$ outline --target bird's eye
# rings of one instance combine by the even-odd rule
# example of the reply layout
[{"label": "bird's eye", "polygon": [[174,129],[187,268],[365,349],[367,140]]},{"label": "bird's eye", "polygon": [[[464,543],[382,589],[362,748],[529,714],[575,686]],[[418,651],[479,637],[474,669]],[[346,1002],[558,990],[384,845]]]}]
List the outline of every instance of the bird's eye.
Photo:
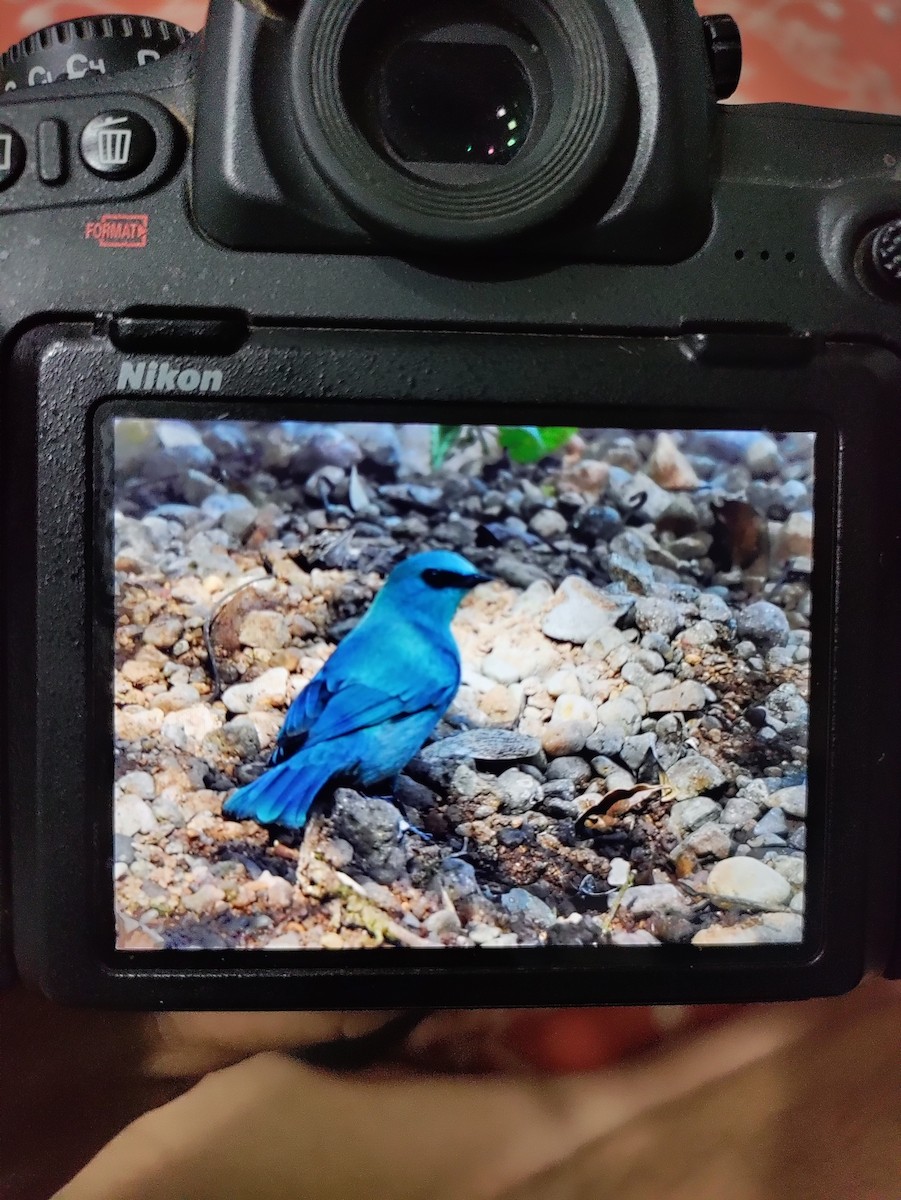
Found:
[{"label": "bird's eye", "polygon": [[470,581],[466,576],[453,571],[436,569],[426,569],[422,574],[423,581],[429,586],[435,589],[444,589],[448,588],[463,589],[470,587]]}]

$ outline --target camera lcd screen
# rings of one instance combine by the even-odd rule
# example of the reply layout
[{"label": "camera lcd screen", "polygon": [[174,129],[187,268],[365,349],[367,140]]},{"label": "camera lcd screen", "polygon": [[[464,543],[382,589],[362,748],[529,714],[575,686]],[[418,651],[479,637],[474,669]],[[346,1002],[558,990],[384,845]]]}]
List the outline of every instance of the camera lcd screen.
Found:
[{"label": "camera lcd screen", "polygon": [[802,942],[804,930],[815,434],[754,429],[658,429],[167,419],[109,415],[102,419],[104,574],[113,644],[113,880],[118,950],[333,950],[394,948],[641,947],[682,944],[703,955],[723,947]]}]

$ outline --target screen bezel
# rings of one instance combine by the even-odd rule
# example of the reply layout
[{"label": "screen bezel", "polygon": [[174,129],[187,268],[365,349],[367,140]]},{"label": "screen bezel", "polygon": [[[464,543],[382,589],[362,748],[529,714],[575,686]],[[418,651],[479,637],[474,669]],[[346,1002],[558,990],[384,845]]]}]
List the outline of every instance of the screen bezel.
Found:
[{"label": "screen bezel", "polygon": [[[860,715],[835,688],[835,636],[847,613],[866,605],[865,588],[841,585],[863,561],[858,548],[872,546],[877,532],[853,488],[870,487],[864,466],[878,441],[878,403],[889,394],[886,364],[897,372],[898,362],[883,351],[835,349],[801,365],[715,367],[690,356],[681,340],[338,331],[260,331],[234,355],[213,361],[226,372],[223,393],[213,401],[130,397],[119,410],[154,415],[283,417],[286,397],[305,397],[291,416],[369,419],[434,420],[451,407],[456,420],[524,420],[552,404],[553,420],[593,426],[812,429],[818,434],[813,639],[810,792],[827,819],[818,831],[811,822],[805,939],[802,946],[538,948],[414,951],[393,948],[387,955],[342,951],[161,951],[130,953],[112,950],[111,772],[97,774],[104,757],[111,761],[111,670],[104,689],[91,687],[91,672],[102,637],[90,588],[98,583],[91,544],[96,420],[115,395],[121,355],[86,338],[79,348],[93,360],[74,386],[58,343],[42,354],[38,488],[39,576],[56,581],[51,608],[65,616],[66,635],[51,631],[48,587],[38,591],[38,826],[58,846],[65,830],[76,859],[69,884],[81,922],[64,975],[46,964],[64,929],[76,933],[57,886],[42,889],[43,909],[57,924],[41,932],[42,958],[56,991],[125,1003],[206,1007],[346,1007],[347,983],[354,979],[354,1005],[522,1004],[522,979],[529,978],[529,1004],[723,1001],[805,995],[846,989],[861,976],[867,922],[862,895],[849,904],[836,885],[862,857],[858,819],[842,787],[853,738],[865,734]],[[84,688],[85,706],[56,720],[50,745],[46,697],[75,674]],[[858,531],[854,551],[835,555],[839,519]],[[644,402],[651,377],[665,398],[652,410]],[[69,800],[52,810],[53,781]],[[199,361],[172,354],[156,356],[195,367]],[[79,506],[49,502],[61,495],[78,497]],[[269,390],[264,400],[247,398],[251,379],[257,392]],[[600,379],[609,393],[602,407],[596,402]],[[846,652],[842,680],[856,674]],[[527,379],[533,405],[518,398]],[[748,394],[755,395],[754,417],[749,418]],[[72,797],[72,775],[83,782]]]}]

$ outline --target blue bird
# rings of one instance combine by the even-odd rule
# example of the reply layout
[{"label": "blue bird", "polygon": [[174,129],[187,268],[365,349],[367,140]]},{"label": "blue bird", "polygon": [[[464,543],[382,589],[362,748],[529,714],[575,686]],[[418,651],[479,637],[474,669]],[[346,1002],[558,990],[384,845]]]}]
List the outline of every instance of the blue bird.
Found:
[{"label": "blue bird", "polygon": [[226,817],[302,829],[316,797],[331,783],[340,781],[363,789],[394,778],[423,745],[451,703],[459,687],[461,672],[460,653],[449,627],[460,603],[469,590],[489,580],[461,556],[445,550],[416,554],[394,568],[366,614],[290,706],[270,760],[270,771],[233,793],[222,808]]}]

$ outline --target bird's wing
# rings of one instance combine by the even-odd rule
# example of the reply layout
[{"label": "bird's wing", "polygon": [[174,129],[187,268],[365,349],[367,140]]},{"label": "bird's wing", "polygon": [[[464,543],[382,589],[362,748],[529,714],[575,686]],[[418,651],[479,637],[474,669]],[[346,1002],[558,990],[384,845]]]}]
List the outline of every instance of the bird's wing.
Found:
[{"label": "bird's wing", "polygon": [[277,765],[291,757],[306,743],[311,729],[329,701],[331,694],[327,675],[321,671],[308,683],[291,704],[277,739],[277,743],[270,760],[270,765]]},{"label": "bird's wing", "polygon": [[441,715],[453,699],[459,686],[460,670],[456,656],[436,646],[429,674],[396,678],[391,685],[366,683],[352,676],[325,679],[327,697],[309,731],[306,744],[311,746],[378,725],[393,722],[429,709]]}]

